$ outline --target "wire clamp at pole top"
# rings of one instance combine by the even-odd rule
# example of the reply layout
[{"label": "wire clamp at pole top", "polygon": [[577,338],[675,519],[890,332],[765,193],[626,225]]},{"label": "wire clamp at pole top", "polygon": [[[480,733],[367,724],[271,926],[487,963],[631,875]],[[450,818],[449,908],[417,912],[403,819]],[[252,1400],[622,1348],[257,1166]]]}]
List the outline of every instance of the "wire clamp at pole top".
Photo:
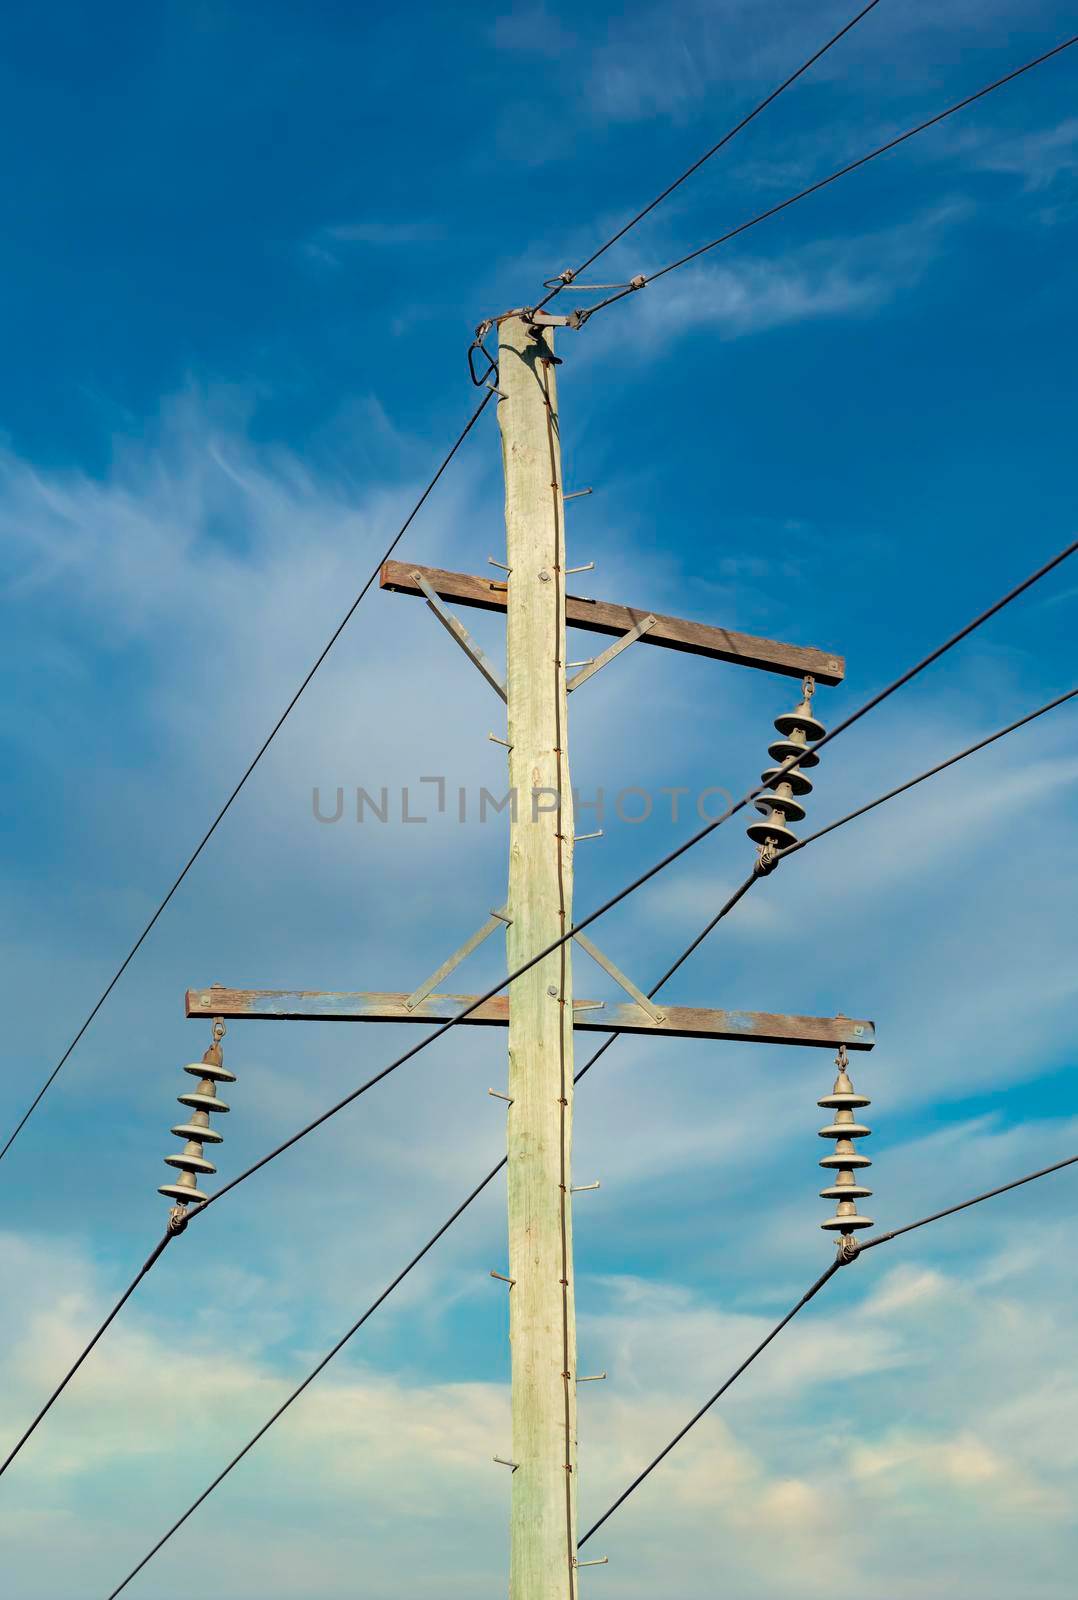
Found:
[{"label": "wire clamp at pole top", "polygon": [[[507,311],[495,317],[485,318],[476,326],[474,338],[468,350],[469,375],[474,386],[490,388],[502,398],[498,389],[498,362],[485,345],[486,336],[502,322],[514,317],[520,318],[537,338],[542,329],[562,327],[576,330],[582,327],[590,313],[583,310],[575,310],[565,315],[553,314],[532,306],[521,306]],[[487,365],[477,371],[477,358],[480,354]]]}]

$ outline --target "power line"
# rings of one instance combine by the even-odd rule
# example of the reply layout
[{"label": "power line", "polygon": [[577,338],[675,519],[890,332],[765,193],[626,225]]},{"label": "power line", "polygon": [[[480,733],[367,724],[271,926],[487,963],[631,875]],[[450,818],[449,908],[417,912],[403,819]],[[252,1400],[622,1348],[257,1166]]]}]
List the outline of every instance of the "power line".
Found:
[{"label": "power line", "polygon": [[1078,1154],[899,1228],[860,1243],[853,1237],[848,1242],[851,1252],[849,1256],[840,1255],[722,1385],[589,1529],[578,1542],[578,1549],[592,1536],[664,1459],[794,1317],[834,1275],[840,1267],[854,1261],[864,1250],[890,1241],[904,1234],[1077,1163]]},{"label": "power line", "polygon": [[[0,1466],[0,1477],[7,1470],[146,1274],[161,1256],[169,1241],[178,1235],[170,1228],[64,1377],[51,1394]],[[371,1313],[423,1258],[434,1244],[507,1165],[507,1157],[502,1157],[402,1271],[387,1291],[369,1307],[352,1331],[356,1331]],[[688,958],[739,900],[756,879],[754,874],[729,898],[701,932],[686,948],[648,992],[648,998],[654,998],[658,991]],[[575,1086],[621,1034],[616,1031],[609,1035],[574,1076]],[[250,1169],[227,1187],[232,1188],[254,1169]],[[189,1220],[204,1210],[204,1206],[190,1213]],[[224,1193],[223,1189],[210,1198],[216,1200]]]},{"label": "power line", "polygon": [[[1078,687],[1057,697],[1029,713],[864,805],[778,852],[775,863],[867,813],[1048,713],[1078,696]],[[680,954],[648,993],[648,999],[654,998],[658,992],[689,958],[756,882],[769,873],[756,868],[733,892],[700,932]],[[574,1082],[578,1082],[620,1034],[613,1031],[577,1073]]]},{"label": "power line", "polygon": [[[381,1304],[423,1258],[433,1246],[507,1165],[507,1158],[503,1157],[480,1182],[416,1254],[390,1285],[367,1309],[338,1344],[285,1404],[235,1457],[218,1477],[154,1548],[140,1565],[124,1581],[124,1585],[135,1575],[189,1516],[267,1430],[283,1411],[314,1378]],[[583,1538],[588,1538],[621,1502],[684,1435],[740,1374],[756,1357],[787,1323],[833,1274],[842,1262],[836,1262],[807,1293],[756,1349],[748,1359],[665,1450],[610,1509],[589,1531]],[[653,998],[661,988],[721,920],[738,902],[756,880],[758,875],[754,874],[738,887],[702,931],[686,948],[648,992],[648,997]],[[867,1248],[873,1244],[883,1242],[904,1232],[944,1216],[1023,1183],[1044,1175],[1071,1163],[1064,1162],[1024,1178],[942,1212],[875,1240],[865,1242],[860,1248]],[[1025,725],[1048,710],[1062,703],[1072,696],[1063,696],[1023,718],[1009,727],[967,749],[956,760],[973,753],[1008,732]],[[615,1032],[609,1036],[575,1075],[574,1082],[579,1082],[619,1035]],[[883,798],[892,798],[909,786],[904,786]],[[858,812],[843,820],[838,825],[853,818]],[[114,1595],[121,1591],[115,1590]]]},{"label": "power line", "polygon": [[578,314],[583,323],[596,313],[727,242],[879,157],[1037,67],[1078,43],[1078,35],[1075,35],[932,117],[909,129],[870,152],[696,249],[666,265],[650,275],[639,274],[632,284]]},{"label": "power line", "polygon": [[949,1216],[1016,1188],[1063,1169],[1078,1162],[1078,1154],[1007,1183],[884,1234],[861,1241],[853,1240],[857,1247],[855,1255],[865,1250],[890,1241],[933,1222]]},{"label": "power line", "polygon": [[109,1595],[107,1600],[113,1600],[154,1556],[313,1381],[373,1313],[493,1178],[499,1169],[495,1168],[475,1189],[393,1280],[271,1416],[137,1565]]},{"label": "power line", "polygon": [[773,1328],[742,1363],[642,1472],[635,1478],[615,1501],[578,1541],[578,1548],[583,1546],[619,1507],[665,1458],[800,1311],[825,1285],[845,1263],[839,1256]]},{"label": "power line", "polygon": [[782,860],[810,844],[952,766],[1078,696],[1078,688],[1074,688],[1003,728],[978,741],[889,791],[802,839],[778,851],[776,860]]},{"label": "power line", "polygon": [[[766,790],[783,773],[795,765],[799,757],[792,755],[769,775],[769,783],[760,783],[595,909],[394,1060],[234,1178],[190,1214],[196,1215],[289,1149],[462,1022],[491,999],[692,849]],[[815,753],[841,735],[1078,550],[1077,539],[859,707],[813,745]]]},{"label": "power line", "polygon": [[[1056,698],[923,773],[821,829],[780,853],[779,859],[820,838],[1024,726],[1078,695],[1078,688]],[[54,1390],[0,1467],[1,1476],[31,1436],[142,1279],[159,1258],[174,1233],[170,1230],[162,1240],[63,1379]],[[763,874],[754,870],[736,889],[647,992],[648,999],[655,998],[658,993]],[[508,1163],[504,1156],[398,1277],[397,1284],[419,1262],[430,1248]],[[621,1034],[616,1030],[608,1035],[574,1076],[574,1084],[579,1083]],[[228,1186],[233,1187],[254,1169],[250,1169]],[[204,1206],[190,1214],[196,1217]],[[223,1188],[213,1199],[224,1193]]]},{"label": "power line", "polygon": [[[490,400],[488,392],[466,424],[380,560],[255,755],[53,1069],[0,1150],[0,1161],[4,1158],[115,987],[216,830],[374,582],[381,565],[391,555]],[[1078,42],[1078,34],[923,123],[717,239],[659,270],[644,281],[651,282],[813,193],[1029,71]],[[579,268],[583,270],[693,172],[868,13],[879,0],[873,1],[715,146]],[[682,852],[728,818],[724,815],[681,848]],[[587,316],[634,291],[625,290],[587,311]],[[669,862],[662,862],[624,892],[629,893]],[[755,796],[748,796],[734,808],[739,809]],[[542,959],[552,951],[544,951],[532,963]],[[604,906],[589,921],[603,914]]]},{"label": "power line", "polygon": [[[391,555],[490,400],[490,393],[482,400],[439,467],[255,755],[55,1067],[2,1148],[0,1159],[6,1154],[212,836],[374,582],[382,564]],[[1078,42],[1078,34],[923,123],[757,217],[649,276],[650,282],[850,172],[1044,62]],[[824,55],[880,2],[872,0],[854,17],[693,164],[581,264],[572,277],[589,266],[676,189]],[[680,854],[728,818],[722,816],[680,848]],[[647,879],[642,879],[622,892],[624,896]],[[617,900],[591,915],[592,921]],[[738,810],[754,796],[748,796],[733,809]],[[849,722],[835,729],[829,737],[835,737]],[[650,870],[652,875],[666,864],[666,860]],[[552,952],[543,951],[532,964]]]},{"label": "power line", "polygon": [[[106,1600],[114,1600],[209,1496],[224,1479],[323,1370],[356,1332],[507,1163],[504,1158],[482,1181],[343,1336],[215,1478],[109,1595]],[[838,1259],[786,1318],[772,1332],[749,1361],[766,1345],[843,1263]]]},{"label": "power line", "polygon": [[[578,1541],[579,1549],[652,1472],[790,1322],[840,1269],[864,1250],[993,1197],[1078,1162],[1078,1156],[1074,1156],[864,1243],[848,1258],[840,1256],[824,1272],[689,1421]],[[110,1594],[107,1600],[114,1600],[311,1383],[355,1333],[507,1163],[505,1157],[472,1192],[355,1323],[172,1526]]]},{"label": "power line", "polygon": [[[5,1155],[48,1090],[250,777],[271,743],[374,582],[382,562],[391,555],[490,400],[489,394],[484,398],[56,1066],[0,1151],[0,1160]],[[577,932],[581,931],[704,838],[762,792],[762,786],[746,795],[724,814],[706,826],[607,902],[503,980],[505,981],[214,1195],[206,1204],[210,1204],[318,1126],[444,1032],[464,1019],[480,1005],[557,949],[566,944]],[[492,1180],[506,1163],[503,1159],[431,1238],[338,1343],[118,1588],[114,1590],[108,1600],[113,1600],[322,1370],[478,1195]],[[1078,35],[722,238],[702,247],[657,272],[649,282],[697,257],[758,222],[882,154],[1040,64],[1078,41]],[[875,6],[879,0],[872,0],[856,17],[710,151],[691,167],[584,264],[582,271],[683,182]],[[1073,545],[934,653],[842,723],[819,743],[835,738],[1077,548]],[[173,1234],[166,1233],[109,1315],[104,1321],[61,1385],[57,1388],[24,1436],[0,1468],[3,1471],[92,1350],[143,1278],[160,1257]],[[792,848],[797,849],[961,759],[1071,697],[1078,691],[1073,691],[966,751],[804,840]],[[1078,1159],[1076,1156],[893,1232],[865,1242],[861,1249],[884,1243],[904,1233],[1057,1170]],[[802,1298],[708,1404],[709,1407],[789,1321],[818,1291],[837,1269],[837,1261]],[[695,948],[727,910],[733,907],[755,880],[751,876],[656,987],[657,989]],[[579,1079],[618,1035],[613,1033],[577,1075]],[[602,1523],[642,1479],[645,1472],[600,1520]],[[688,1430],[688,1426],[663,1453],[664,1456]],[[580,1542],[582,1544],[601,1525],[597,1523]],[[649,1473],[661,1457],[647,1469]],[[617,294],[614,299],[623,298]],[[605,301],[604,306],[612,301]]]},{"label": "power line", "polygon": [[[382,562],[389,558],[490,399],[486,396],[439,467],[411,512],[249,765],[53,1071],[0,1152],[1,1160],[80,1040],[118,980],[197,859],[373,583]],[[617,242],[711,158],[860,22],[880,1],[871,1],[715,144],[572,272],[535,309],[544,305]],[[649,276],[645,281],[651,282],[875,158],[1078,42],[1076,36],[874,151],[759,216]],[[588,315],[613,301],[606,301],[590,309]]]},{"label": "power line", "polygon": [[488,392],[473,413],[352,603],[249,764],[98,999],[52,1071],[46,1079],[0,1151],[2,1160],[38,1106],[204,849],[373,584],[384,561],[389,559],[492,397]]},{"label": "power line", "polygon": [[538,304],[535,309],[541,309],[648,215],[790,87],[876,7],[880,0],[869,0],[869,3],[791,74],[658,195],[593,252],[577,269],[561,274],[560,280]]},{"label": "power line", "polygon": [[160,1258],[174,1234],[171,1228],[162,1238],[94,1334],[60,1383],[55,1388],[0,1466],[0,1476],[4,1473],[92,1351],[139,1284]]}]

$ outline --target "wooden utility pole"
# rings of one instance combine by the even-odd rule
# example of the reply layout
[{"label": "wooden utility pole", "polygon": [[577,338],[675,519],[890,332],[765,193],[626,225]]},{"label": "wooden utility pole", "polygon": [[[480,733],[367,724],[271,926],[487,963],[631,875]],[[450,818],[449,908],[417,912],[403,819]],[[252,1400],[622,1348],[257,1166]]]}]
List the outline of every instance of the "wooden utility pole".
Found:
[{"label": "wooden utility pole", "polygon": [[[508,1210],[512,1387],[512,1482],[510,1600],[572,1600],[575,1591],[576,1519],[576,1356],[570,1180],[573,1083],[573,1010],[570,949],[567,944],[513,982],[509,990]],[[507,953],[511,972],[572,925],[573,817],[568,757],[563,499],[552,329],[534,330],[515,316],[499,324],[499,415],[504,469],[507,548],[507,693],[510,785],[516,804],[510,827]]]},{"label": "wooden utility pole", "polygon": [[[512,1370],[512,1457],[492,1456],[512,1469],[510,1600],[578,1600],[576,1545],[576,1346],[571,1201],[573,1029],[870,1051],[876,1038],[869,1020],[656,1004],[583,932],[511,982],[504,997],[445,993],[443,983],[494,931],[506,928],[509,971],[515,971],[571,929],[574,833],[567,728],[567,698],[637,642],[790,677],[840,683],[846,663],[833,652],[744,635],[726,628],[566,593],[564,508],[552,325],[573,322],[541,312],[499,321],[498,406],[506,487],[507,574],[493,578],[387,561],[381,583],[388,590],[420,597],[508,711],[509,783],[509,898],[412,992],[243,989],[213,985],[187,991],[187,1015],[209,1017],[465,1024],[508,1028],[508,1274],[508,1293]],[[508,663],[504,680],[447,602],[506,614]],[[769,750],[776,762],[803,747],[807,767],[822,729],[810,712],[807,686],[801,706],[775,721],[783,738]],[[622,1004],[573,998],[570,945],[575,943],[626,995]],[[614,642],[566,678],[566,626],[614,636]],[[764,834],[790,835],[786,822],[803,811],[787,780],[757,806],[772,812]]]}]

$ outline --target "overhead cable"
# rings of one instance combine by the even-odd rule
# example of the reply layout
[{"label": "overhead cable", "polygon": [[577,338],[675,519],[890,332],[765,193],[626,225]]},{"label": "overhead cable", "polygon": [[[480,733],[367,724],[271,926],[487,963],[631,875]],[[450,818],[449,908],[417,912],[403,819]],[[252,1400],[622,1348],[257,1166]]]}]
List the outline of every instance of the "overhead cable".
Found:
[{"label": "overhead cable", "polygon": [[[803,839],[795,846],[780,853],[776,861],[800,849],[980,750],[1078,696],[1076,689],[1058,697],[989,736],[967,747],[961,752]],[[154,1265],[175,1232],[171,1230],[162,1240],[20,1438],[0,1467],[0,1476],[15,1458],[150,1268]],[[762,874],[755,870],[734,891],[648,991],[647,998],[652,999],[760,878]],[[503,1157],[407,1267],[398,1282],[422,1259],[428,1249],[463,1212],[508,1163]],[[613,1030],[575,1074],[573,1083],[578,1083],[622,1034]],[[200,1207],[189,1215],[198,1216]]]},{"label": "overhead cable", "polygon": [[392,554],[493,396],[487,393],[460,433],[323,648],[228,796],[74,1036],[0,1150],[0,1161],[5,1156],[44,1097],[206,846],[375,581],[382,565]]},{"label": "overhead cable", "polygon": [[[799,757],[794,754],[768,774],[768,783],[760,783],[550,943],[415,1044],[238,1175],[189,1214],[196,1215],[292,1147],[465,1020],[522,975],[555,952],[717,830],[722,825],[767,790],[779,775],[796,764]],[[846,717],[812,746],[814,753],[832,742],[1066,560],[1078,549],[1076,539]]]},{"label": "overhead cable", "polygon": [[175,1234],[173,1229],[169,1228],[141,1267],[60,1382],[54,1389],[28,1426],[0,1465],[0,1477],[5,1472],[95,1347],[140,1283],[156,1263]]},{"label": "overhead cable", "polygon": [[600,246],[574,270],[567,270],[546,285],[551,290],[534,309],[541,309],[572,283],[609,249],[618,242],[744,129],[785,91],[790,87],[876,7],[880,0],[870,1],[838,31],[673,181]]},{"label": "overhead cable", "polygon": [[[579,1549],[627,1499],[791,1321],[841,1268],[873,1245],[885,1243],[905,1233],[1078,1162],[1077,1155],[884,1235],[866,1241],[848,1257],[838,1256],[681,1430],[577,1542]],[[465,1200],[272,1415],[110,1594],[106,1600],[114,1600],[169,1540],[323,1370],[346,1343],[506,1164],[504,1158]]]},{"label": "overhead cable", "polygon": [[886,1243],[914,1230],[1063,1169],[1078,1162],[1078,1154],[899,1228],[861,1242],[854,1238],[848,1241],[846,1254],[841,1254],[731,1375],[664,1448],[628,1486],[579,1540],[578,1549],[589,1539],[642,1483],[744,1372],[756,1358],[835,1274],[841,1266],[849,1264],[870,1248]]},{"label": "overhead cable", "polygon": [[600,302],[575,314],[578,327],[600,311],[726,243],[899,146],[1078,44],[1078,35],[1074,35],[970,95],[888,141],[865,155],[761,212],[750,219],[649,274],[639,274],[626,286]]}]

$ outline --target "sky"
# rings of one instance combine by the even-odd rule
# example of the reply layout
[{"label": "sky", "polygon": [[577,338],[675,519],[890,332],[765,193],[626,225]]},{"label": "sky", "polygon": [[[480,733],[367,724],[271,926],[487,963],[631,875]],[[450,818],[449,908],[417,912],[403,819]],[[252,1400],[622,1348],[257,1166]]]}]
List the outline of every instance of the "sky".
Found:
[{"label": "sky", "polygon": [[[164,4],[48,5],[8,17],[0,80],[5,248],[0,255],[0,603],[3,609],[3,1131],[22,1114],[475,406],[464,355],[476,322],[537,298],[540,282],[587,255],[850,16],[852,3],[387,7]],[[570,557],[597,564],[582,592],[846,655],[847,681],[815,699],[830,726],[1074,537],[1073,264],[1078,237],[1077,51],[558,339],[564,459]],[[0,1438],[14,1439],[159,1237],[181,1068],[210,1041],[182,1012],[188,985],[410,990],[505,899],[505,818],[476,816],[479,789],[505,790],[498,701],[421,604],[373,590],[0,1170]],[[582,1597],[822,1597],[851,1582],[863,1600],[1064,1599],[1078,1554],[1073,1177],[1064,1173],[873,1252],[832,1283],[587,1548],[611,1563],[581,1574]],[[1075,720],[1067,707],[800,854],[758,885],[664,991],[671,1003],[873,1018],[879,1042],[853,1076],[870,1097],[871,1215],[886,1229],[1078,1151],[1074,1029]],[[171,1247],[0,1485],[6,1591],[24,1600],[105,1596],[503,1153],[504,1036],[460,1028],[238,1190]],[[610,1373],[580,1395],[580,1525],[592,1522],[828,1263],[816,1101],[833,1081],[829,1051],[622,1037],[579,1088],[575,1128],[576,1234],[580,1370]],[[396,1600],[497,1593],[506,1578],[509,1418],[504,1190],[495,1183],[127,1592],[158,1600],[195,1580],[206,1600]],[[650,272],[1063,39],[1074,15],[1050,0],[883,1],[852,35],[592,270],[593,283]],[[699,824],[660,798],[643,823],[616,815],[619,790],[753,785],[796,683],[699,658],[634,647],[573,698],[571,765],[584,799],[607,794],[603,838],[579,845],[575,905],[585,913]],[[805,832],[1073,686],[1078,567],[1064,566],[823,754]],[[234,1023],[224,1044],[236,1081],[217,1165],[224,1182],[410,1044],[394,1027]],[[590,931],[646,989],[748,872],[754,854],[738,817]],[[498,425],[490,407],[405,538],[400,558],[479,573],[504,550]],[[391,820],[318,822],[338,786],[391,792]],[[455,985],[474,994],[504,972],[501,942],[488,940]],[[431,808],[431,774],[472,798],[466,822]],[[470,612],[466,621],[495,661],[505,649],[499,618]],[[576,992],[614,1000],[608,978],[578,954]]]}]

